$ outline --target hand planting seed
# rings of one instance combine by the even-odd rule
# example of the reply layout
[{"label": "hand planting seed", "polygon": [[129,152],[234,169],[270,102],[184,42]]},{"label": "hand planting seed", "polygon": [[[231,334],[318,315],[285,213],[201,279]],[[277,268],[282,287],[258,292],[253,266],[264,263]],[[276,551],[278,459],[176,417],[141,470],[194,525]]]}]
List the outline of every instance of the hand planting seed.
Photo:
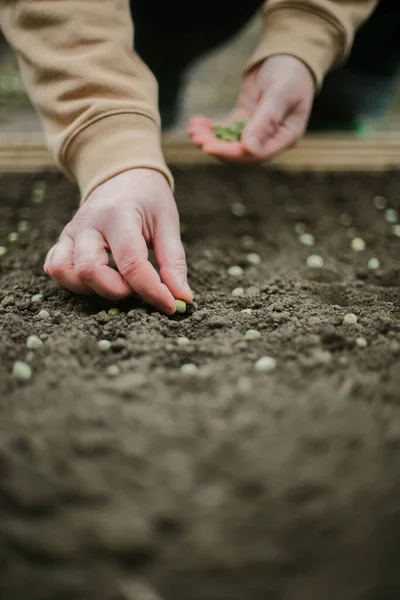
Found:
[{"label": "hand planting seed", "polygon": [[315,240],[314,236],[308,233],[304,233],[299,236],[299,241],[304,245],[308,246],[312,246],[315,244]]},{"label": "hand planting seed", "polygon": [[7,248],[3,246],[0,246],[0,257],[2,257],[6,255],[7,253]]},{"label": "hand planting seed", "polygon": [[387,222],[393,224],[397,223],[398,219],[398,214],[397,210],[393,209],[387,209],[386,211],[385,209],[384,217]]},{"label": "hand planting seed", "polygon": [[113,318],[119,316],[120,314],[120,310],[117,308],[112,308],[108,310],[108,315]]},{"label": "hand planting seed", "polygon": [[25,220],[23,220],[18,223],[18,230],[20,233],[24,233],[28,231],[30,227],[30,225],[29,221]]},{"label": "hand planting seed", "polygon": [[261,256],[256,253],[249,253],[248,255],[247,253],[246,259],[249,264],[255,265],[259,265],[261,261]]},{"label": "hand planting seed", "polygon": [[380,262],[378,258],[371,258],[368,262],[368,268],[371,270],[376,270],[380,268]]},{"label": "hand planting seed", "polygon": [[356,237],[351,241],[351,246],[354,251],[357,252],[361,252],[365,250],[366,249],[366,245],[365,241],[362,238]]},{"label": "hand planting seed", "polygon": [[189,363],[182,365],[180,369],[181,374],[185,376],[193,376],[197,374],[198,372],[198,367],[193,363]]},{"label": "hand planting seed", "polygon": [[240,202],[233,202],[231,206],[231,211],[234,215],[238,217],[242,217],[246,215],[247,211],[246,207]]},{"label": "hand planting seed", "polygon": [[31,377],[32,375],[32,371],[29,365],[21,361],[16,361],[13,366],[12,373],[13,378],[19,381],[24,382],[28,381]]},{"label": "hand planting seed", "polygon": [[190,343],[190,339],[184,336],[183,336],[176,338],[176,343],[181,346],[189,345]]},{"label": "hand planting seed", "polygon": [[101,339],[103,340],[99,340],[97,344],[99,350],[103,352],[107,352],[111,347],[112,345],[110,341],[105,339]]},{"label": "hand planting seed", "polygon": [[265,356],[258,359],[255,364],[255,370],[261,372],[271,372],[276,369],[277,363],[276,359],[275,358],[269,356]]},{"label": "hand planting seed", "polygon": [[373,204],[375,208],[379,210],[383,210],[386,208],[387,204],[387,199],[382,196],[375,196],[373,199]]},{"label": "hand planting seed", "polygon": [[247,124],[247,120],[234,120],[231,124],[226,126],[217,124],[213,126],[213,132],[215,136],[223,141],[228,142],[236,142],[241,140],[242,134]]},{"label": "hand planting seed", "polygon": [[242,297],[244,294],[244,288],[240,287],[236,287],[238,288],[233,289],[231,293],[232,296],[235,297]]},{"label": "hand planting seed", "polygon": [[182,314],[184,314],[185,313],[187,309],[187,305],[185,301],[177,299],[176,302],[176,312]]},{"label": "hand planting seed", "polygon": [[8,235],[8,240],[10,243],[14,243],[18,241],[19,237],[19,234],[17,232],[13,232]]},{"label": "hand planting seed", "polygon": [[119,375],[120,371],[119,367],[116,365],[112,365],[108,367],[107,366],[106,372],[107,376],[111,377],[115,377]]},{"label": "hand planting seed", "polygon": [[365,348],[368,345],[366,339],[362,337],[358,337],[357,339],[356,337],[356,345],[361,348]]},{"label": "hand planting seed", "polygon": [[229,275],[235,277],[239,277],[243,275],[243,269],[239,266],[236,265],[234,266],[229,267],[228,272]]},{"label": "hand planting seed", "polygon": [[343,318],[343,324],[348,325],[354,325],[356,324],[358,320],[356,315],[352,313],[347,313]]},{"label": "hand planting seed", "polygon": [[44,300],[44,296],[43,295],[39,293],[40,294],[36,294],[31,297],[31,302],[35,304],[35,303],[39,303],[43,301]]},{"label": "hand planting seed", "polygon": [[322,268],[324,264],[324,261],[322,257],[318,255],[310,255],[307,259],[307,264],[308,268],[315,269]]},{"label": "hand planting seed", "polygon": [[45,320],[49,319],[50,318],[50,314],[47,310],[43,309],[39,311],[38,316],[40,319]]},{"label": "hand planting seed", "polygon": [[36,350],[42,347],[43,346],[43,342],[42,341],[39,337],[35,335],[32,335],[27,338],[26,347],[31,350]]},{"label": "hand planting seed", "polygon": [[400,237],[400,225],[396,224],[394,226],[393,224],[392,231],[395,236]]},{"label": "hand planting seed", "polygon": [[261,338],[261,334],[258,330],[252,329],[250,329],[245,332],[245,338],[249,340],[254,340],[259,339]]}]

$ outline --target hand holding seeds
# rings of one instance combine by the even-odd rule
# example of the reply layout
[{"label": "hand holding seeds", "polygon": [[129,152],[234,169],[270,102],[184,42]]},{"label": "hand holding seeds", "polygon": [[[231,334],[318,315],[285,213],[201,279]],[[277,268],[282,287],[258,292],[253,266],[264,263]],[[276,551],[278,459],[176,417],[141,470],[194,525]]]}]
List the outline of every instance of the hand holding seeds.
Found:
[{"label": "hand holding seeds", "polygon": [[230,116],[224,123],[214,124],[206,117],[198,116],[192,119],[189,126],[189,132],[194,143],[206,153],[226,161],[242,163],[257,162],[272,158],[293,145],[300,139],[306,128],[313,100],[315,88],[314,80],[308,68],[299,60],[290,56],[279,55],[269,58],[247,75],[236,107]]}]

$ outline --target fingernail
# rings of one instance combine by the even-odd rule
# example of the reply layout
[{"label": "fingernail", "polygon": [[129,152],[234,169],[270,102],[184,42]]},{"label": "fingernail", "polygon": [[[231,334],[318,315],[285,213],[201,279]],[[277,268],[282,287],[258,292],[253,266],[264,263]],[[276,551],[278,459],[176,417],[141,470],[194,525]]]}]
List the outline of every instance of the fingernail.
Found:
[{"label": "fingernail", "polygon": [[194,295],[193,292],[190,287],[186,280],[182,279],[181,282],[182,286],[186,293],[190,295],[193,299]]},{"label": "fingernail", "polygon": [[252,151],[257,152],[260,150],[261,146],[261,144],[259,138],[255,135],[253,135],[249,137],[247,145]]}]

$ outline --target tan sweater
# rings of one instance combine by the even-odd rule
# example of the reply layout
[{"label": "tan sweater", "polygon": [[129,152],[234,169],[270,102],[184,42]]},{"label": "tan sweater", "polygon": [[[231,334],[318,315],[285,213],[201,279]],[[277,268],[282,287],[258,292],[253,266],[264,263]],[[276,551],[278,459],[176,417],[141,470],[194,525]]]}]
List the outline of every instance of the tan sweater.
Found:
[{"label": "tan sweater", "polygon": [[[17,52],[22,76],[31,99],[42,121],[48,144],[62,170],[79,183],[83,201],[96,186],[124,170],[140,167],[151,168],[162,171],[173,186],[172,177],[165,163],[160,146],[160,123],[157,105],[157,84],[149,70],[132,50],[133,29],[128,0],[0,0],[0,24],[7,38]],[[289,54],[299,58],[310,68],[319,87],[328,69],[344,61],[350,49],[356,29],[372,12],[378,0],[270,0],[265,4],[263,36],[249,64],[249,68],[268,57],[278,54]]]}]

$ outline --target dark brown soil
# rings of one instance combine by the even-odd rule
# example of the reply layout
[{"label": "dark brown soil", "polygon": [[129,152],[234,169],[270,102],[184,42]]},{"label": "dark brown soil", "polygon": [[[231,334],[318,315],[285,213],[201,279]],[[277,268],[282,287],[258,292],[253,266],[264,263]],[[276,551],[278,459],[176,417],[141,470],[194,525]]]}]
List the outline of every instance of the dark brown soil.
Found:
[{"label": "dark brown soil", "polygon": [[[30,202],[33,177],[3,177],[0,181],[2,208],[0,245],[7,245],[7,236],[24,217],[32,226],[0,261],[0,431],[0,596],[2,600],[332,600],[398,600],[400,591],[400,240],[371,201],[376,193],[387,197],[390,207],[400,209],[400,174],[326,176],[273,174],[261,170],[220,168],[182,170],[176,173],[178,201],[184,225],[191,283],[197,300],[186,315],[168,318],[133,300],[121,306],[121,317],[109,318],[107,301],[79,298],[60,290],[41,273],[44,255],[77,204],[76,190],[59,176],[50,175],[45,202],[39,206]],[[358,254],[351,249],[349,231],[341,223],[341,214],[348,213],[368,249]],[[17,384],[10,375],[15,359],[30,363],[34,375],[28,384]],[[300,221],[317,237],[314,249],[300,244],[293,228]],[[255,361],[265,354],[277,359],[277,369],[268,375],[254,371]],[[314,252],[325,259],[324,269],[309,270],[305,258]],[[26,336],[36,333],[45,343],[38,351],[26,350]],[[197,376],[182,376],[179,367],[188,361],[199,365]],[[231,213],[231,202],[244,202],[248,214],[240,219]],[[247,342],[243,335],[248,328],[260,329],[262,339]],[[244,266],[244,277],[233,278],[226,272],[230,265]],[[245,266],[248,251],[260,254],[261,265]],[[113,347],[106,353],[98,351],[97,339],[111,339]],[[366,267],[370,257],[379,257],[382,267],[374,273]],[[343,325],[343,315],[352,312],[358,316],[357,325]],[[40,305],[31,305],[31,295],[41,292],[46,297]],[[108,365],[119,365],[120,374],[112,378],[106,374]],[[48,321],[39,320],[37,314],[43,307],[51,313]],[[245,287],[244,297],[231,297],[233,287]],[[190,345],[177,346],[178,336],[188,336]],[[369,342],[365,349],[354,342],[360,335]]]}]

